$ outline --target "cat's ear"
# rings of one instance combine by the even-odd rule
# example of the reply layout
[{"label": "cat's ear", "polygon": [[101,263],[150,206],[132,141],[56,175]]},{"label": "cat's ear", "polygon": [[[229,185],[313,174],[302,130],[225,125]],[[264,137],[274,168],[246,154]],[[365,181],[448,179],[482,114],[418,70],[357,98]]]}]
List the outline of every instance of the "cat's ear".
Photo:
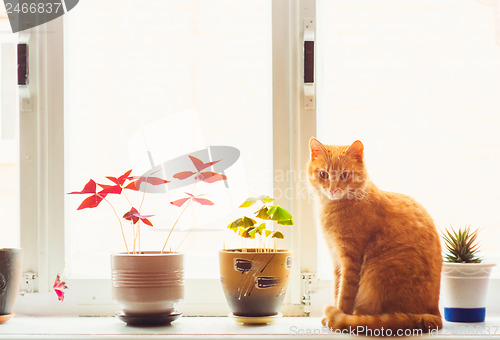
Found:
[{"label": "cat's ear", "polygon": [[310,156],[311,160],[313,160],[322,154],[326,154],[326,149],[324,145],[315,138],[313,136],[310,140]]},{"label": "cat's ear", "polygon": [[363,154],[364,148],[364,147],[361,141],[357,140],[348,148],[347,153],[355,159],[359,161],[363,161],[363,157],[364,153]]}]

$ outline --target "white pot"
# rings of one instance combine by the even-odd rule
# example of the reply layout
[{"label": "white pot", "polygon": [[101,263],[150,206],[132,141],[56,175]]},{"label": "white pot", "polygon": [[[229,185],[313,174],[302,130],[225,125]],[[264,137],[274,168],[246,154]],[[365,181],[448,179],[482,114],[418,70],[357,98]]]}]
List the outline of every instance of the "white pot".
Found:
[{"label": "white pot", "polygon": [[183,253],[140,252],[142,254],[134,254],[120,253],[111,255],[112,267],[112,299],[120,305],[124,314],[130,316],[167,315],[173,313],[175,304],[183,299],[184,294],[183,263]]},{"label": "white pot", "polygon": [[484,322],[488,282],[491,270],[496,265],[489,263],[457,263],[443,262],[442,275],[442,292],[445,320],[453,322]]}]

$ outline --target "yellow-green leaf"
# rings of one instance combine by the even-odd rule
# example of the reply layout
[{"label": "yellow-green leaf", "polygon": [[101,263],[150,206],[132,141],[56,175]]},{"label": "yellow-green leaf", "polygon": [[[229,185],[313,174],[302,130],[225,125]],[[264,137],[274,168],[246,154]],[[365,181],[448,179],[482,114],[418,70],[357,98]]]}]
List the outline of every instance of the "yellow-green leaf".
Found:
[{"label": "yellow-green leaf", "polygon": [[242,237],[247,238],[254,239],[255,237],[255,232],[253,235],[251,234],[250,233],[252,229],[256,229],[255,228],[250,228],[252,227],[244,229],[241,235]]},{"label": "yellow-green leaf", "polygon": [[283,239],[284,239],[284,235],[279,231],[276,231],[272,233],[272,238]]},{"label": "yellow-green leaf", "polygon": [[261,231],[257,228],[253,227],[249,229],[248,233],[251,237],[255,237],[256,234],[261,234]]},{"label": "yellow-green leaf", "polygon": [[265,223],[261,223],[258,227],[255,228],[258,229],[260,232],[266,229],[266,225]]},{"label": "yellow-green leaf", "polygon": [[271,219],[275,221],[279,224],[286,225],[293,225],[293,218],[291,214],[285,209],[279,206],[274,206],[270,208],[269,208],[268,212],[267,212]]},{"label": "yellow-green leaf", "polygon": [[270,217],[268,213],[268,208],[264,206],[264,207],[260,209],[257,213],[256,217],[261,219],[268,220],[270,219]]},{"label": "yellow-green leaf", "polygon": [[251,218],[244,216],[241,225],[243,227],[251,227],[255,225],[256,223],[256,221]]},{"label": "yellow-green leaf", "polygon": [[250,207],[251,206],[255,203],[260,201],[264,203],[264,204],[267,203],[274,201],[274,199],[269,197],[270,196],[266,196],[262,195],[264,196],[253,197],[247,198],[240,206],[240,208]]}]

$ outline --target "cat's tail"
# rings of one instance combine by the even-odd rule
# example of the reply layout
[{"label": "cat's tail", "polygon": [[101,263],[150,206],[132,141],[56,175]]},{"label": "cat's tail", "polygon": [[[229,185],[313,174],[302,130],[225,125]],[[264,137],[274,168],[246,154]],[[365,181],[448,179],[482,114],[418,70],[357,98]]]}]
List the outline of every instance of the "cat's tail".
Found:
[{"label": "cat's tail", "polygon": [[397,313],[374,315],[351,315],[342,313],[335,306],[327,306],[324,312],[325,316],[323,317],[322,324],[333,330],[343,330],[353,334],[363,333],[369,335],[374,330],[378,330],[378,334],[383,335],[407,335],[405,330],[420,330],[423,332],[435,332],[443,327],[442,320],[440,315],[428,314]]}]

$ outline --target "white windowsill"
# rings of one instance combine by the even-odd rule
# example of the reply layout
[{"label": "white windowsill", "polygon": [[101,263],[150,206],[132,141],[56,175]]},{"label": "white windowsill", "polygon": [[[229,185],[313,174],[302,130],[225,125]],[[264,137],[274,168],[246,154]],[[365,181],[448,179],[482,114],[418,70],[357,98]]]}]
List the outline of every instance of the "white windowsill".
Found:
[{"label": "white windowsill", "polygon": [[[173,322],[171,326],[142,328],[136,327],[129,327],[119,320],[111,317],[15,317],[6,323],[0,325],[0,339],[4,340],[35,339],[135,339],[170,339],[174,338],[195,339],[284,339],[297,337],[293,331],[312,332],[321,330],[320,318],[314,317],[283,317],[271,325],[245,326],[239,324],[227,317],[185,317]],[[437,337],[487,339],[500,338],[500,317],[489,317],[485,323],[469,324],[463,324],[445,323],[444,329],[440,331]],[[315,336],[307,336],[307,339],[325,339],[325,334]],[[422,339],[429,339],[436,338],[436,335],[425,335],[417,338]],[[350,338],[350,336],[337,335],[336,339]],[[473,336],[467,336],[471,334],[480,334]],[[492,335],[487,335],[488,331]]]}]

